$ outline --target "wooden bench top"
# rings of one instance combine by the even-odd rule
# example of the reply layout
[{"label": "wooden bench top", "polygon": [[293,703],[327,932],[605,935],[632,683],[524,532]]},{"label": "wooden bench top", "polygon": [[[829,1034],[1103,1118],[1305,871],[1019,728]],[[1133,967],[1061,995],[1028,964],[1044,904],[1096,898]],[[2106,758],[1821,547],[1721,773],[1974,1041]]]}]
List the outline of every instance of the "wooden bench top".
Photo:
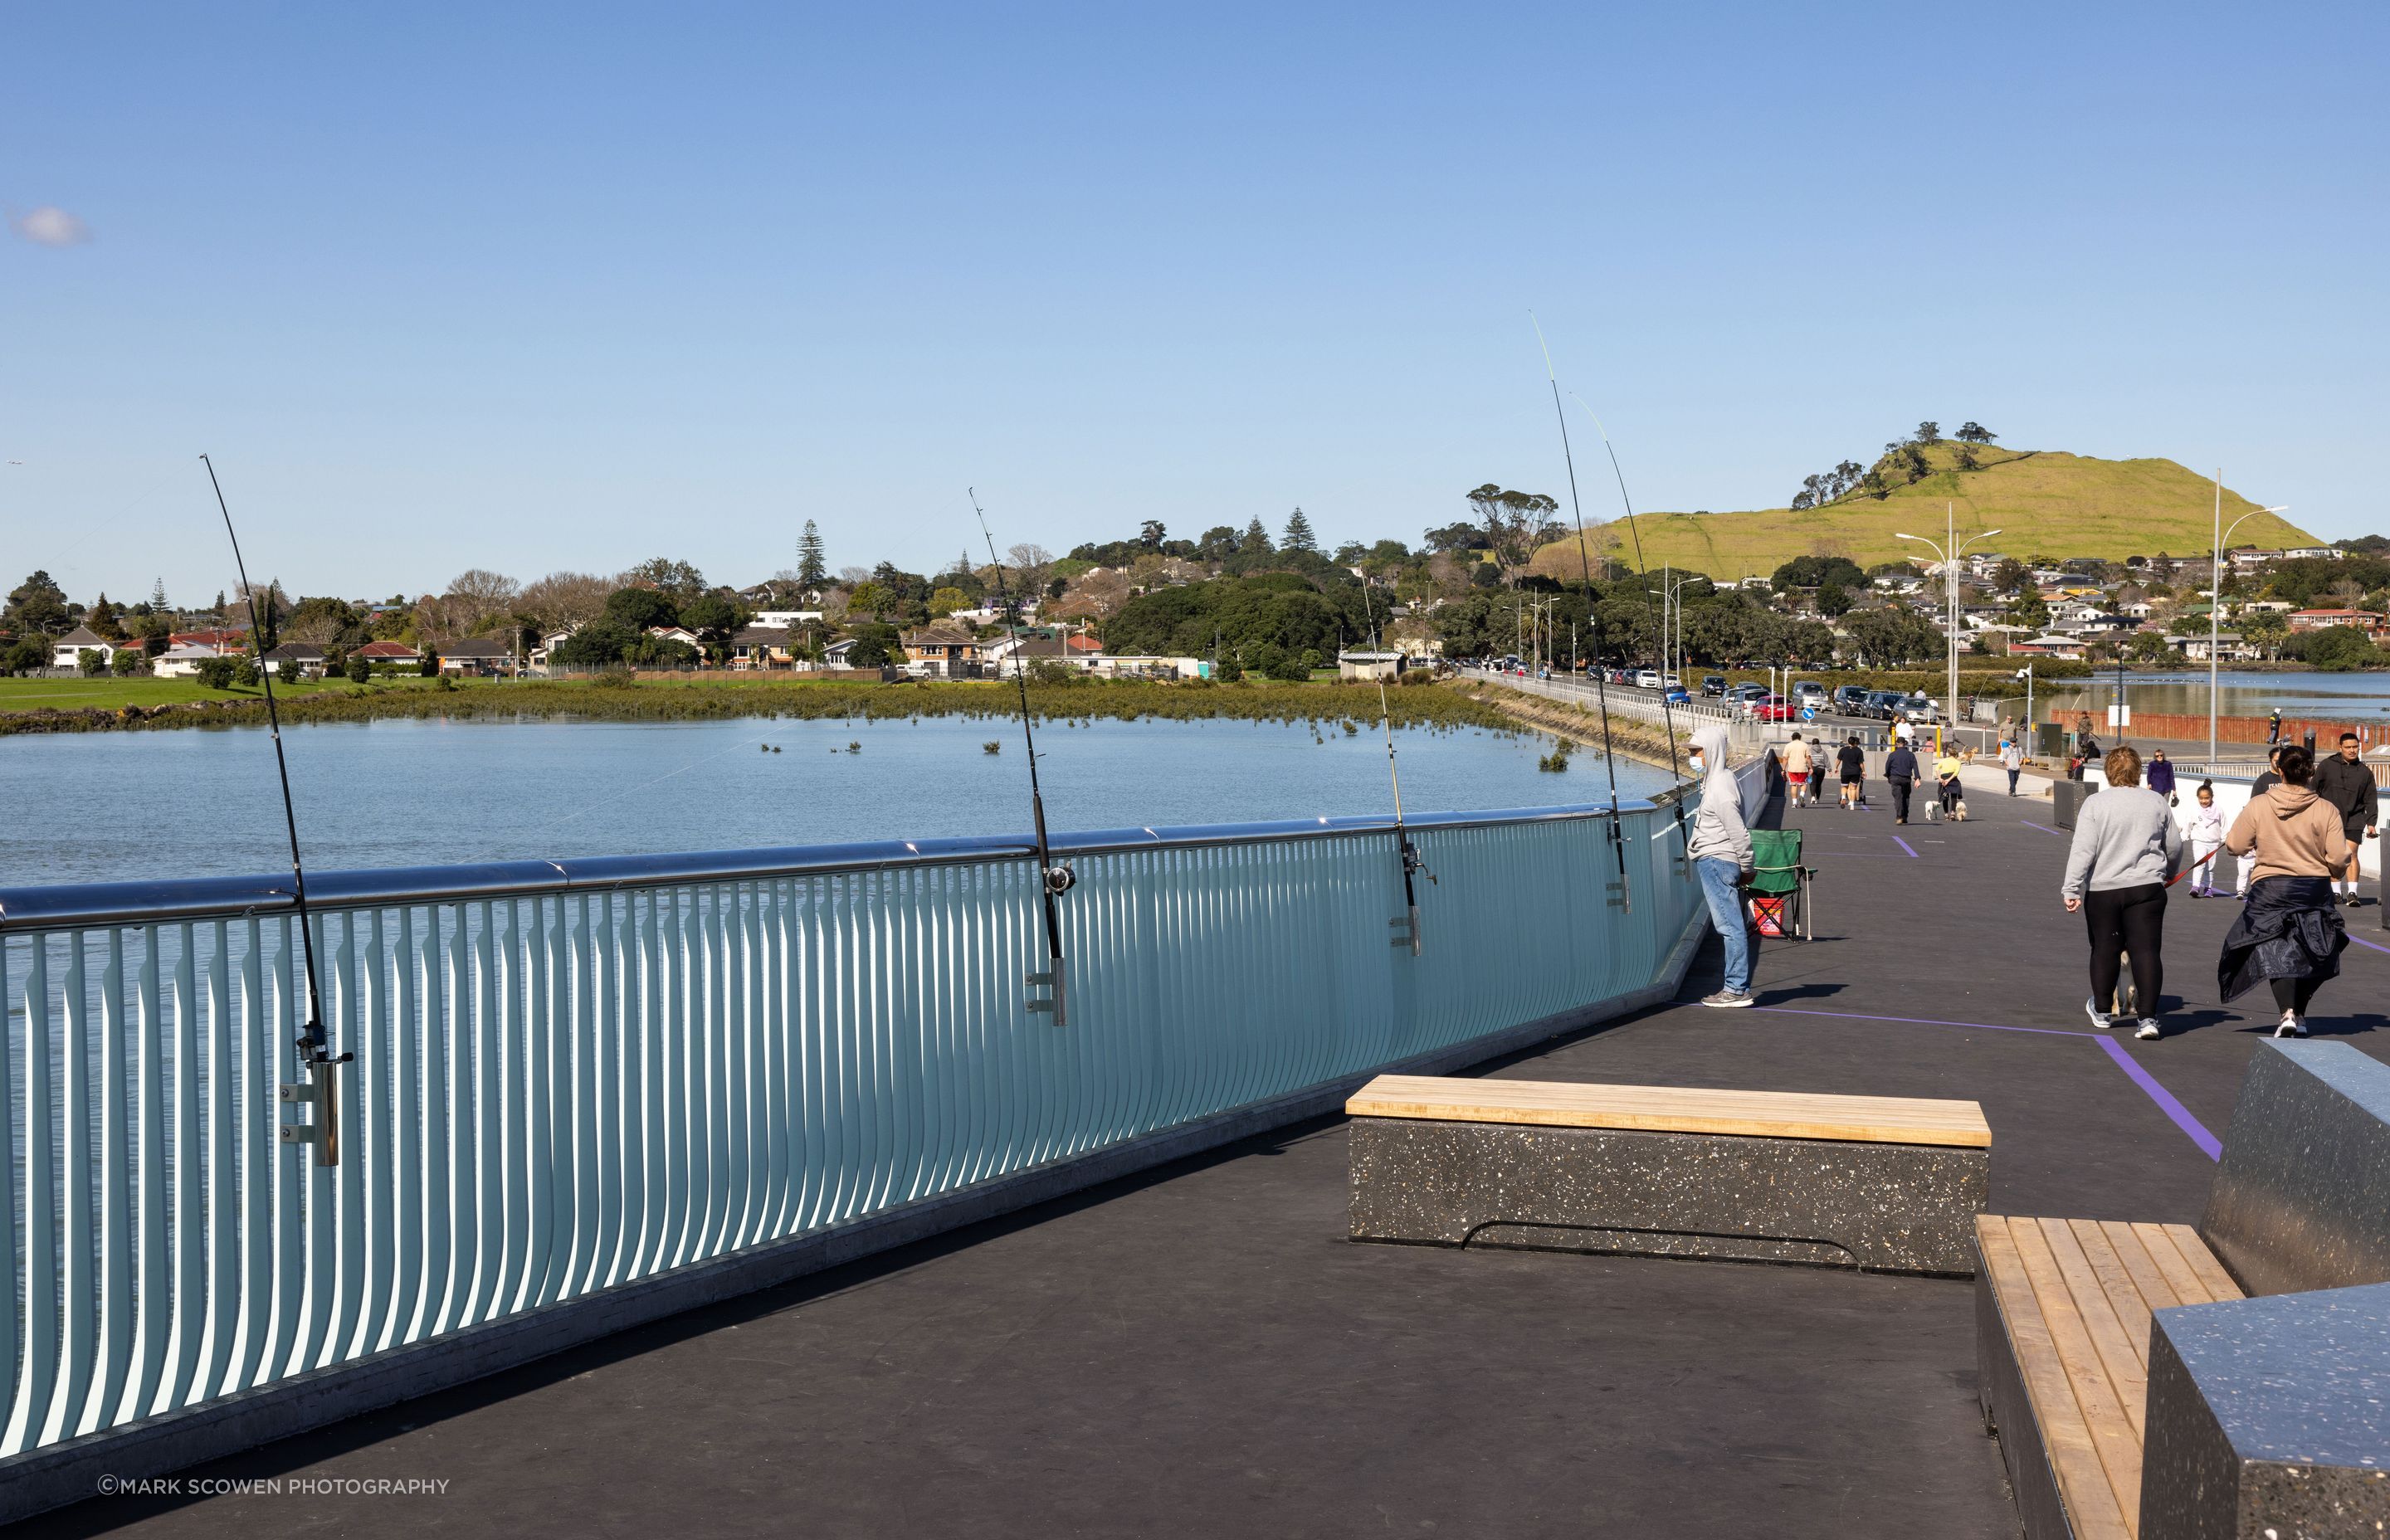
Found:
[{"label": "wooden bench top", "polygon": [[1345,1104],[1349,1115],[1863,1142],[1988,1148],[1991,1133],[1976,1102],[1676,1087],[1390,1075],[1377,1076]]},{"label": "wooden bench top", "polygon": [[1975,1219],[1985,1278],[1995,1292],[2047,1455],[2077,1540],[2131,1540],[2138,1535],[2151,1315],[2155,1308],[2241,1299],[2243,1294],[2192,1228],[2183,1226],[1982,1214]]}]

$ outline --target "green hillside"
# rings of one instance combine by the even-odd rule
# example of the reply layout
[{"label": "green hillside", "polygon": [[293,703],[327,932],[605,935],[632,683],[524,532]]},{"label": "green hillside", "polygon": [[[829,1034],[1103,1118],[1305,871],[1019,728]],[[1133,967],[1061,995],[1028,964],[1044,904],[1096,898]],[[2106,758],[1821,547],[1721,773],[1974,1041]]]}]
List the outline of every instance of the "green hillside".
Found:
[{"label": "green hillside", "polygon": [[[2165,459],[2105,460],[2059,452],[1984,451],[1984,468],[1961,472],[1951,464],[1959,445],[1945,443],[1925,451],[1934,472],[1881,499],[1860,494],[1818,509],[1639,516],[1643,566],[1703,572],[1720,581],[1767,575],[1786,561],[1804,555],[1844,555],[1864,567],[1899,559],[1934,559],[1930,549],[1895,538],[1901,532],[1943,540],[1947,505],[1954,505],[1960,538],[1991,528],[2002,533],[1967,547],[1970,554],[1987,549],[2031,560],[2087,557],[2120,560],[2133,555],[2204,555],[2211,540],[2214,482]],[[2273,547],[2317,544],[2312,537],[2274,515],[2259,515],[2242,524],[2231,543]],[[1576,577],[1580,563],[1573,536],[1538,551],[1534,570],[1563,580]],[[1587,533],[1597,553],[1636,565],[1634,544],[1624,520]],[[2222,497],[2226,524],[2258,506],[2227,488]]]}]

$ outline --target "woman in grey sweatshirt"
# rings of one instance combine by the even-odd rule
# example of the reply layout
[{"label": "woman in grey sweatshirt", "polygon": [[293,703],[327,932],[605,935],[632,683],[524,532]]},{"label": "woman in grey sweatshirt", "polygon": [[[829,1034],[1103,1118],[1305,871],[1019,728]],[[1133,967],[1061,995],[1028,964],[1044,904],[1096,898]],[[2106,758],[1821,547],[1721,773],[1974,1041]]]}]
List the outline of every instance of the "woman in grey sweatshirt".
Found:
[{"label": "woman in grey sweatshirt", "polygon": [[1752,839],[1742,812],[1741,781],[1728,765],[1728,739],[1725,727],[1706,722],[1693,732],[1693,768],[1701,776],[1701,798],[1688,833],[1688,855],[1702,884],[1713,922],[1724,943],[1725,966],[1721,990],[1703,998],[1703,1005],[1720,1007],[1748,1007],[1754,1002],[1749,987],[1753,969],[1741,886],[1753,868]]},{"label": "woman in grey sweatshirt", "polygon": [[2090,943],[2090,996],[2085,1009],[2096,1027],[2115,1025],[2111,1010],[2121,971],[2120,954],[2129,958],[2139,1038],[2154,1040],[2162,1034],[2156,1017],[2163,980],[2161,952],[2166,884],[2181,867],[2185,846],[2165,798],[2142,787],[2141,759],[2131,747],[2118,747],[2104,758],[2106,787],[2079,806],[2061,895],[2067,910],[2085,914]]}]

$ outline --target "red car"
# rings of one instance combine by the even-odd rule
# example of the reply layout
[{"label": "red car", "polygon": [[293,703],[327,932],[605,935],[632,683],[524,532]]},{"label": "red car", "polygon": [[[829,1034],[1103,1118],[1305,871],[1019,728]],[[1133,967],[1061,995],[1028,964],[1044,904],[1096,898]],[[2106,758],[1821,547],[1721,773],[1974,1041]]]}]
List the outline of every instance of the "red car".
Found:
[{"label": "red car", "polygon": [[1761,723],[1784,723],[1797,720],[1797,706],[1780,695],[1771,694],[1764,697],[1754,698],[1746,708],[1753,720]]}]

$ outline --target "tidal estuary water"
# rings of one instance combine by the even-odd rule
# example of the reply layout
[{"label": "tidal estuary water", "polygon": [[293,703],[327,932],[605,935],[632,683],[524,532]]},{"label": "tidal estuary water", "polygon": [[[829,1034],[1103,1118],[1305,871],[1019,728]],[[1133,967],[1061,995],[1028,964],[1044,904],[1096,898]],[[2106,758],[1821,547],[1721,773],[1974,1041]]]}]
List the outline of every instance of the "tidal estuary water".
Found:
[{"label": "tidal estuary water", "polygon": [[[935,716],[914,722],[766,721],[651,724],[405,720],[291,727],[285,734],[301,834],[313,870],[1022,832],[1029,828],[1027,769],[1019,725]],[[262,727],[28,736],[0,739],[0,886],[280,872],[289,866],[270,740]],[[1037,736],[1049,824],[1056,831],[1377,814],[1389,811],[1385,744],[1380,729],[1306,725],[1214,720],[1047,724]],[[1406,810],[1416,813],[1604,801],[1609,784],[1600,758],[1581,751],[1561,775],[1536,769],[1549,740],[1466,729],[1396,733]],[[1665,774],[1622,759],[1616,767],[1622,795],[1647,795],[1666,786]]]}]

